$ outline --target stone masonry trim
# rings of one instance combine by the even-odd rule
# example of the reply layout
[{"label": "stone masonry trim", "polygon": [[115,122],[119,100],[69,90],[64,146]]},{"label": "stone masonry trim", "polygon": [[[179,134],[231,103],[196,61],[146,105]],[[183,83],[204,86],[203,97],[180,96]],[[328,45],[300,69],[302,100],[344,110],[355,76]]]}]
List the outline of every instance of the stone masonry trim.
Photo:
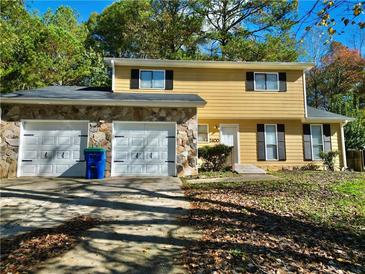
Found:
[{"label": "stone masonry trim", "polygon": [[197,112],[196,108],[174,108],[152,107],[126,107],[110,106],[106,107],[100,106],[68,106],[46,105],[2,105],[1,109],[2,115],[0,141],[1,157],[0,164],[1,172],[0,174],[1,178],[9,178],[16,177],[17,171],[17,163],[19,148],[20,128],[22,119],[37,120],[89,120],[89,146],[100,146],[108,150],[107,159],[106,176],[110,177],[111,161],[112,121],[161,121],[176,122],[177,126],[177,133],[176,161],[177,176],[197,175]]}]

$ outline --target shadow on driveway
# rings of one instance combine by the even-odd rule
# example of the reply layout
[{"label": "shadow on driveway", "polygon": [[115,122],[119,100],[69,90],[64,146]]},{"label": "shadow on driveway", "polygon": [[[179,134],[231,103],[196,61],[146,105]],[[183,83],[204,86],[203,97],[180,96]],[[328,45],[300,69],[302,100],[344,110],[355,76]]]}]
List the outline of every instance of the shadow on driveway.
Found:
[{"label": "shadow on driveway", "polygon": [[160,273],[181,273],[182,269],[177,260],[182,248],[192,243],[197,236],[191,229],[183,225],[180,220],[187,212],[189,204],[184,197],[179,179],[170,177],[152,178],[129,178],[128,177],[89,181],[82,179],[38,178],[21,178],[4,181],[1,185],[1,237],[8,237],[35,229],[56,226],[77,215],[86,214],[97,217],[103,220],[102,224],[86,232],[82,239],[81,243],[61,257],[50,259],[38,269],[38,273]]}]

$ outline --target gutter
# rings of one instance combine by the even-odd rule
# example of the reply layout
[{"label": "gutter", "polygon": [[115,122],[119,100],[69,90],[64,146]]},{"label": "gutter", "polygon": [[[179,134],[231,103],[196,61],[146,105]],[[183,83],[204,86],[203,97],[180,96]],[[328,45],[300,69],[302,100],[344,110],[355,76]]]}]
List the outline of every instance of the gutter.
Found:
[{"label": "gutter", "polygon": [[289,62],[254,62],[232,61],[215,61],[193,60],[173,60],[151,59],[123,58],[116,58],[106,57],[104,59],[105,63],[112,67],[112,60],[115,65],[131,66],[158,67],[170,67],[193,68],[211,68],[234,69],[275,69],[298,70],[303,70],[308,69],[314,66],[314,63]]},{"label": "gutter", "polygon": [[19,99],[7,98],[1,97],[1,104],[22,104],[45,105],[83,105],[106,106],[120,106],[153,107],[203,107],[206,103],[205,101],[197,102],[190,102],[170,100],[163,101],[157,100],[146,100],[142,101],[126,100],[120,101],[113,99],[100,99],[96,100],[84,99],[60,99],[58,98],[53,100],[41,98],[35,98]]},{"label": "gutter", "polygon": [[331,118],[327,117],[309,118],[311,117],[303,119],[302,118],[302,122],[307,123],[305,122],[322,123],[327,123],[325,122],[332,123],[343,123],[348,124],[346,123],[351,122],[355,120],[355,118],[347,117],[343,119],[339,118]]}]

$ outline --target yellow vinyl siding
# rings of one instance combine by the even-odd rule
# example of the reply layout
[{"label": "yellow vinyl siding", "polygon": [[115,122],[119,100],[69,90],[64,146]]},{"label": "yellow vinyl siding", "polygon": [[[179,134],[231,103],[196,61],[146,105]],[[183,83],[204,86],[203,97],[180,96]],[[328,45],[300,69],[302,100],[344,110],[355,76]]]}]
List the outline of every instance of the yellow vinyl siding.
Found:
[{"label": "yellow vinyl siding", "polygon": [[[310,163],[310,161],[304,161],[303,148],[303,137],[302,122],[298,120],[217,120],[199,119],[199,124],[209,124],[209,129],[210,145],[218,144],[220,136],[219,131],[219,124],[239,124],[240,164],[253,164],[259,167],[270,169],[280,169],[287,166],[298,167]],[[257,161],[257,124],[285,124],[286,155],[286,161]],[[339,133],[339,124],[331,124],[331,134],[332,150],[337,150],[341,152],[338,144],[340,144]],[[342,159],[340,163],[339,162],[342,158],[341,154],[336,161],[336,166],[342,165]],[[317,163],[321,165],[321,162],[316,161],[313,163]],[[200,147],[208,144],[199,144]],[[211,142],[215,139],[217,142]]]},{"label": "yellow vinyl siding", "polygon": [[343,155],[341,137],[341,129],[340,124],[331,124],[331,141],[332,149],[333,151],[337,151],[339,152],[339,156],[336,158],[336,162],[335,163],[336,167],[343,167]]},{"label": "yellow vinyl siding", "polygon": [[[115,92],[147,92],[154,93],[158,92],[165,93],[192,93],[200,95],[207,103],[204,108],[199,108],[198,112],[199,118],[210,119],[254,119],[275,118],[300,119],[304,117],[304,99],[303,90],[302,71],[286,71],[287,75],[287,92],[262,92],[246,91],[245,86],[246,70],[238,69],[199,69],[177,68],[165,68],[174,70],[173,90],[139,89],[130,89],[130,81],[131,67],[116,66],[115,71]],[[269,71],[264,69],[261,71]]]}]

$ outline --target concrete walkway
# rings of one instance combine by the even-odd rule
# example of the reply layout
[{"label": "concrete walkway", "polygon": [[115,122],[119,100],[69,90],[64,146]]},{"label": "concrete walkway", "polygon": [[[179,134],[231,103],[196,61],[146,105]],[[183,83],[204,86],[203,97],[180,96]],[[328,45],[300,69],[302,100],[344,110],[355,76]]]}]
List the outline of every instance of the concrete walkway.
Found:
[{"label": "concrete walkway", "polygon": [[198,235],[188,227],[183,227],[178,219],[185,214],[189,204],[185,199],[180,187],[181,183],[178,178],[165,177],[163,178],[115,178],[92,182],[81,179],[35,178],[26,178],[3,180],[1,184],[1,236],[6,237],[38,228],[55,226],[72,217],[79,214],[90,214],[101,218],[108,222],[87,232],[79,245],[62,256],[45,262],[36,273],[183,273],[182,269],[174,260],[184,246],[189,244],[192,240],[197,239]]}]

